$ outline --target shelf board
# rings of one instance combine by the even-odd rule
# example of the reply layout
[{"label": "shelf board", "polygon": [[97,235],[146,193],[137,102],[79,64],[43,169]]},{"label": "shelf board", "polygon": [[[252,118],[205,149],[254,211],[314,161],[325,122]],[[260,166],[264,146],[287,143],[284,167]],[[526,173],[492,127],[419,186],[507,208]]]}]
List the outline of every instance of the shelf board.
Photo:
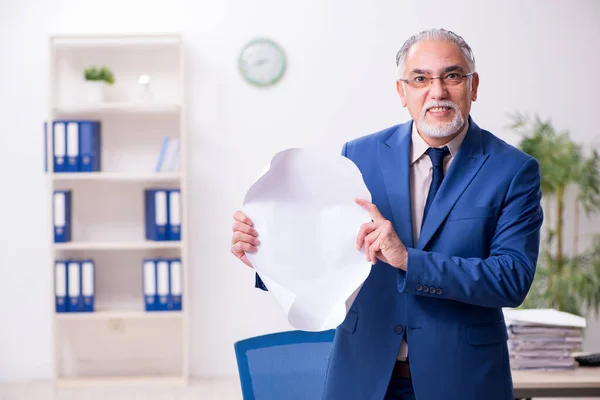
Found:
[{"label": "shelf board", "polygon": [[66,34],[60,35],[54,35],[52,38],[52,44],[55,48],[66,49],[73,49],[112,48],[136,48],[178,46],[181,44],[181,35],[177,33],[164,33],[148,34],[104,34],[100,35],[90,34],[82,34],[70,35]]},{"label": "shelf board", "polygon": [[56,386],[65,387],[106,386],[138,386],[159,385],[183,385],[187,384],[187,379],[182,376],[165,376],[159,375],[151,376],[104,376],[82,377],[71,377],[73,378],[60,377],[55,380]]},{"label": "shelf board", "polygon": [[127,319],[129,320],[138,319],[179,319],[183,318],[183,311],[167,311],[147,312],[143,310],[123,310],[99,309],[93,312],[56,313],[54,314],[57,320],[71,321],[75,320],[79,321],[92,320]]},{"label": "shelf board", "polygon": [[54,248],[57,250],[141,250],[164,249],[176,249],[181,248],[182,244],[180,241],[113,241],[91,241],[87,242],[81,241],[72,241],[74,242],[58,243],[54,243]]},{"label": "shelf board", "polygon": [[58,113],[67,114],[92,113],[114,112],[131,113],[177,113],[181,108],[179,104],[165,103],[166,104],[146,102],[110,102],[95,104],[88,104],[84,102],[79,104],[64,104],[55,106],[54,111]]},{"label": "shelf board", "polygon": [[78,172],[74,173],[55,173],[51,174],[52,180],[56,181],[118,181],[129,182],[133,181],[144,182],[170,182],[180,180],[181,176],[180,172],[162,172],[140,173],[118,172]]}]

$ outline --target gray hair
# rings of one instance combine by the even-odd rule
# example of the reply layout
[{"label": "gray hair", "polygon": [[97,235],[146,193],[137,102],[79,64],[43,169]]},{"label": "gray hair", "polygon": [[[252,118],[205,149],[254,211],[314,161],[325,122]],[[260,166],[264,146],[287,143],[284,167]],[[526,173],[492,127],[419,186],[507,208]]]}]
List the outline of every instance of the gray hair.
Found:
[{"label": "gray hair", "polygon": [[457,44],[461,50],[470,70],[466,72],[475,72],[475,61],[473,53],[470,47],[462,37],[451,31],[443,29],[429,29],[412,36],[405,42],[397,54],[396,59],[398,78],[400,78],[404,71],[404,65],[406,56],[411,47],[418,42],[425,40],[442,40],[452,42]]}]

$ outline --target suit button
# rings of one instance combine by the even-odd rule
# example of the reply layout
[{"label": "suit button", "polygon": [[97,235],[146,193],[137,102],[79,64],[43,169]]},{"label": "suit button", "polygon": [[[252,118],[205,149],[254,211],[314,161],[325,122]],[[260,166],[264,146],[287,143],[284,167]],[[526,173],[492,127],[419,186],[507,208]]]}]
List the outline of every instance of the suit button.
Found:
[{"label": "suit button", "polygon": [[436,291],[437,294],[440,295],[442,294],[442,291],[439,287]]},{"label": "suit button", "polygon": [[401,335],[403,331],[403,327],[399,325],[395,325],[397,326],[394,326],[394,332],[399,335],[400,333]]},{"label": "suit button", "polygon": [[428,293],[429,291],[429,287],[427,286],[423,286],[423,292]]},{"label": "suit button", "polygon": [[416,290],[419,291],[423,290],[422,289],[422,285],[421,284],[417,284],[416,286]]}]

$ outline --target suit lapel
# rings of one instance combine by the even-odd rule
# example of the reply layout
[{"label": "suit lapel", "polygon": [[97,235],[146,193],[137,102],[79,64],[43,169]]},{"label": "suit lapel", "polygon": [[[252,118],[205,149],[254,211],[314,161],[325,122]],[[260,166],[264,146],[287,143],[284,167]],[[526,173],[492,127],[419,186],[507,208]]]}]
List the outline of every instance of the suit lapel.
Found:
[{"label": "suit lapel", "polygon": [[479,127],[469,118],[470,127],[455,158],[452,163],[435,197],[423,226],[415,248],[423,250],[440,226],[456,202],[480,169],[484,163],[488,156],[483,154],[481,131]]},{"label": "suit lapel", "polygon": [[395,228],[402,242],[408,247],[413,247],[412,216],[412,212],[410,192],[410,156],[411,138],[410,134],[412,126],[412,121],[399,126],[386,142],[378,142],[381,167],[386,190]]}]

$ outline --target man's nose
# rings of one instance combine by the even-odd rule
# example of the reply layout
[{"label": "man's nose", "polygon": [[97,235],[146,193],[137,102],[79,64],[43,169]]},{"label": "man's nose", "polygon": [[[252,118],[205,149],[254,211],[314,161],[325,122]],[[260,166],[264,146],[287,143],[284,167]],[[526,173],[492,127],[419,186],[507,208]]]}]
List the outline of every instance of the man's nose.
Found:
[{"label": "man's nose", "polygon": [[430,83],[429,93],[429,97],[433,99],[444,99],[448,97],[448,93],[446,87],[442,84],[441,79],[437,78]]}]

